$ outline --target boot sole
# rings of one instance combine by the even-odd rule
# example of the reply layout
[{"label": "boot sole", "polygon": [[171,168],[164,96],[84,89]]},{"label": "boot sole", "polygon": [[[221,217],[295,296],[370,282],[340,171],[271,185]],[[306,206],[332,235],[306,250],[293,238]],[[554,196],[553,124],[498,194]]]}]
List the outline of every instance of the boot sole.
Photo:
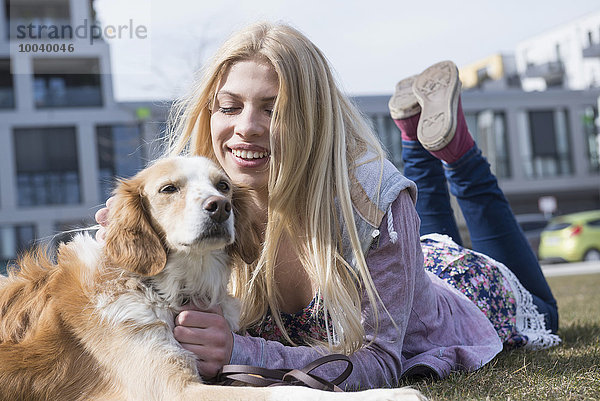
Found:
[{"label": "boot sole", "polygon": [[461,85],[458,75],[458,69],[452,61],[443,61],[432,66],[423,71],[415,80],[412,89],[421,107],[421,115],[417,129],[417,138],[424,148],[431,151],[437,151],[445,147],[453,138],[455,134],[457,121],[456,116]]},{"label": "boot sole", "polygon": [[413,92],[413,85],[417,76],[415,75],[402,80],[397,83],[395,89],[393,96],[389,100],[388,105],[391,117],[396,120],[400,119],[404,119],[418,114],[421,110],[419,103]]}]

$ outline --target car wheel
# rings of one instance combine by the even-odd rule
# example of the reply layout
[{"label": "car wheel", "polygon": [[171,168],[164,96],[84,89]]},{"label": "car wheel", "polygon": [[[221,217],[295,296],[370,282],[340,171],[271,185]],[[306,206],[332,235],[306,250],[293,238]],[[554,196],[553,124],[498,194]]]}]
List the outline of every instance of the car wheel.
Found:
[{"label": "car wheel", "polygon": [[585,254],[583,258],[584,261],[600,261],[600,251],[596,249],[589,249]]}]

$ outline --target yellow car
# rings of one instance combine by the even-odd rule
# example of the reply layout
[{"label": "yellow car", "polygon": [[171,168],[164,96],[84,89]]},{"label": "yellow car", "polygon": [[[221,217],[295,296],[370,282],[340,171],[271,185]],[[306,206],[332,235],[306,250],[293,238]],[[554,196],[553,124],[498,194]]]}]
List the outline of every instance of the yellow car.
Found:
[{"label": "yellow car", "polygon": [[564,215],[552,219],[541,234],[539,249],[539,259],[545,261],[568,262],[600,260],[600,210],[595,210]]}]

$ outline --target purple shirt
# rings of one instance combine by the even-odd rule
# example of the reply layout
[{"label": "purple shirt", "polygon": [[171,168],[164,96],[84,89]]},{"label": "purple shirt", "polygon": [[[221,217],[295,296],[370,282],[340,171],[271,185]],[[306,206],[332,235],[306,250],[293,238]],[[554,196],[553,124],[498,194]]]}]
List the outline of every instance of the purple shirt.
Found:
[{"label": "purple shirt", "polygon": [[[419,234],[420,221],[408,191],[404,189],[391,205],[394,229],[398,234],[398,241],[390,241],[386,216],[379,227],[380,235],[366,254],[366,261],[376,288],[390,315],[379,305],[379,325],[375,341],[349,356],[355,368],[343,385],[362,389],[395,385],[400,376],[432,372],[443,378],[454,370],[475,370],[487,363],[502,350],[502,344],[493,326],[476,305],[459,292],[434,275],[424,270]],[[234,334],[234,345],[230,363],[251,365],[275,369],[282,368],[301,368],[322,355],[326,350],[305,346],[293,347],[255,337]],[[375,326],[367,298],[363,294],[363,323],[366,334],[366,344],[374,338]],[[325,378],[331,379],[342,371],[344,363],[326,365],[315,372]]]}]

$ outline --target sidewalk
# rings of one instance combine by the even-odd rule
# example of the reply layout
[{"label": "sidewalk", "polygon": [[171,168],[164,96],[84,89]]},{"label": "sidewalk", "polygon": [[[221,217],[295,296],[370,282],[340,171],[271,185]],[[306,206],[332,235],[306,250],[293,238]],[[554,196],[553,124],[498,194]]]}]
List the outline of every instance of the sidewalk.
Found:
[{"label": "sidewalk", "polygon": [[546,277],[562,276],[569,275],[574,275],[589,274],[600,273],[600,261],[593,261],[591,262],[563,263],[561,264],[545,264],[541,266],[543,273]]}]

